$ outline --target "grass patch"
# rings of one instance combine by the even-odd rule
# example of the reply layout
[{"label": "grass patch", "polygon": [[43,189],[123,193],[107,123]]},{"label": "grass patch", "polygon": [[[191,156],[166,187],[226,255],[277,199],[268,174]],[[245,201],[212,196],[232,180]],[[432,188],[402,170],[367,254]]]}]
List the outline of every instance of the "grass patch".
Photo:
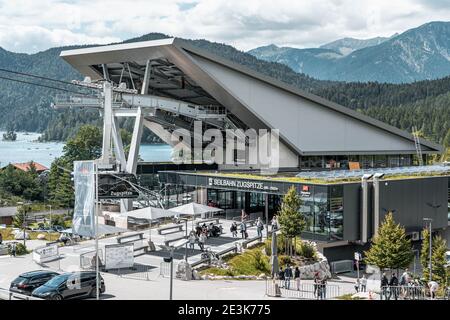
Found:
[{"label": "grass patch", "polygon": [[[0,232],[2,235],[3,240],[15,240],[14,238],[13,229],[11,228],[6,228],[4,229],[0,229]],[[49,241],[55,241],[59,239],[60,235],[59,233],[50,233],[44,232],[41,234],[44,234],[45,238],[44,240]],[[29,240],[37,240],[37,236],[41,233],[39,232],[34,232],[27,230],[26,232],[29,234],[30,238]],[[23,240],[19,240],[17,241],[21,241]]]},{"label": "grass patch", "polygon": [[211,267],[200,271],[201,275],[211,274],[221,276],[253,275],[256,276],[263,274],[267,275],[270,274],[270,267],[269,258],[261,252],[265,244],[259,244],[251,248],[250,248],[241,254],[234,254],[226,256],[223,260],[229,265],[230,269],[224,269],[215,267]]},{"label": "grass patch", "polygon": [[365,298],[356,296],[354,297],[353,298],[353,294],[349,293],[350,294],[346,294],[336,297],[336,299],[341,300],[366,300]]}]

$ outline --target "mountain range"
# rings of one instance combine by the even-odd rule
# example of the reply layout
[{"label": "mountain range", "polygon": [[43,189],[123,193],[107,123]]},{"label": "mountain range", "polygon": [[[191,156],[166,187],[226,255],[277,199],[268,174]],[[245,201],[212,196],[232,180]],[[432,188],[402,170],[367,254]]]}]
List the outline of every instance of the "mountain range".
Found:
[{"label": "mountain range", "polygon": [[432,22],[410,29],[400,34],[396,34],[388,38],[380,37],[364,40],[349,38],[340,39],[316,48],[299,49],[290,47],[279,47],[275,45],[270,45],[256,48],[247,52],[258,58],[272,62],[277,62],[287,65],[296,72],[303,73],[317,79],[337,81],[356,82],[364,82],[373,81],[391,83],[410,83],[416,81],[441,78],[450,74],[450,22]]},{"label": "mountain range", "polygon": [[[195,40],[183,39],[193,45],[239,64],[244,65],[254,70],[330,100],[388,122],[402,129],[410,131],[413,125],[419,127],[423,136],[439,143],[450,144],[450,109],[448,105],[450,98],[450,77],[402,84],[395,84],[376,82],[347,82],[317,79],[307,74],[298,72],[280,61],[270,61],[265,57],[258,58],[253,54],[240,51],[229,45],[203,40]],[[44,84],[61,88],[75,90],[73,87],[54,82],[41,81],[31,78],[3,72],[1,68],[62,80],[83,79],[81,75],[58,56],[62,50],[86,47],[88,46],[70,46],[53,48],[34,54],[13,53],[0,48],[0,129],[11,128],[24,131],[43,132],[46,140],[65,140],[76,132],[80,126],[87,123],[100,125],[101,121],[97,112],[81,110],[55,110],[50,107],[51,102],[60,91],[49,88],[43,88],[28,84],[9,81],[1,78],[7,77]],[[377,38],[366,40],[343,39],[327,44],[320,48],[307,50],[350,57],[366,50],[377,48],[403,36],[403,34],[387,38]],[[124,41],[125,43],[160,39],[170,37],[160,33],[151,33]],[[157,142],[156,137],[149,131],[144,132],[144,142]],[[445,23],[436,23],[444,29],[442,36],[432,32],[435,38],[443,39],[448,36],[444,27]],[[121,127],[131,130],[132,121],[121,123]],[[414,111],[414,117],[404,113],[409,109]],[[435,41],[441,43],[445,41]]]}]

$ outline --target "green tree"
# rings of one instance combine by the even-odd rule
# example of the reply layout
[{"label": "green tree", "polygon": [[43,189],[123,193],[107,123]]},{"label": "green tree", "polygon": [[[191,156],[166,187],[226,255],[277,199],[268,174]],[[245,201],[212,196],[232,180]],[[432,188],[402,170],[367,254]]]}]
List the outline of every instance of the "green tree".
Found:
[{"label": "green tree", "polygon": [[429,229],[425,227],[422,232],[422,239],[423,237],[421,248],[420,257],[420,261],[422,268],[423,272],[423,276],[425,279],[429,279],[429,250],[430,244],[429,239],[430,241],[429,235],[430,237]]},{"label": "green tree", "polygon": [[411,244],[411,240],[406,237],[405,229],[399,224],[395,223],[391,211],[385,217],[385,218],[373,240],[369,250],[365,251],[365,259],[368,264],[378,266],[381,270],[386,269],[392,269],[407,268],[413,259],[413,253]]},{"label": "green tree", "polygon": [[300,236],[306,225],[306,223],[302,213],[300,211],[302,201],[297,192],[294,186],[291,186],[288,191],[284,196],[282,202],[281,207],[278,213],[278,220],[280,224],[281,231],[287,240],[287,246],[289,254],[292,255],[292,241],[298,236]]},{"label": "green tree", "polygon": [[446,257],[446,253],[447,249],[446,242],[441,236],[437,236],[433,238],[432,265],[432,279],[439,283],[442,286],[447,286],[448,282],[448,278],[446,266],[447,262]]},{"label": "green tree", "polygon": [[91,125],[86,125],[81,127],[75,136],[69,140],[63,150],[63,155],[59,158],[55,159],[52,164],[50,170],[48,184],[48,188],[50,197],[50,201],[58,206],[67,208],[74,206],[74,190],[70,172],[73,171],[73,161],[93,160],[99,158],[101,154],[102,134],[98,127]]},{"label": "green tree", "polygon": [[[432,258],[431,256],[432,279],[438,283],[443,286],[447,285],[448,281],[448,276],[446,266],[447,263],[446,258],[446,253],[447,249],[446,242],[441,236],[435,236],[432,240]],[[423,278],[428,281],[429,277],[429,229],[425,228],[423,231],[423,238],[421,251],[420,260],[422,266],[423,274]]]},{"label": "green tree", "polygon": [[83,125],[79,130],[73,138],[69,139],[63,149],[63,159],[69,162],[85,160],[91,160],[99,158],[101,154],[102,142],[102,133],[99,127],[91,125]]}]

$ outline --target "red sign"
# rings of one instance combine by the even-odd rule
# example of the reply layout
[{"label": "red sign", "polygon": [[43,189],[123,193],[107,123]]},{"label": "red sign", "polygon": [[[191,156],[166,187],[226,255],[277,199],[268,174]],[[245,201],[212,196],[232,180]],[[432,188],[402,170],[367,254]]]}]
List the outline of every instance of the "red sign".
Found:
[{"label": "red sign", "polygon": [[309,190],[309,186],[305,185],[302,186],[302,191],[308,192]]}]

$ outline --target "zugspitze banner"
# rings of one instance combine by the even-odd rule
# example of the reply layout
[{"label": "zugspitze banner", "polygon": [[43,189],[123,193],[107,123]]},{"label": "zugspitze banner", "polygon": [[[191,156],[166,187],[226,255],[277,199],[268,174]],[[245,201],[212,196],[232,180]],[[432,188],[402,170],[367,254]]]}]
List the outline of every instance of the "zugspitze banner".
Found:
[{"label": "zugspitze banner", "polygon": [[75,206],[73,220],[73,232],[76,234],[89,237],[94,237],[95,235],[95,165],[94,161],[74,161],[74,174],[75,196]]}]

